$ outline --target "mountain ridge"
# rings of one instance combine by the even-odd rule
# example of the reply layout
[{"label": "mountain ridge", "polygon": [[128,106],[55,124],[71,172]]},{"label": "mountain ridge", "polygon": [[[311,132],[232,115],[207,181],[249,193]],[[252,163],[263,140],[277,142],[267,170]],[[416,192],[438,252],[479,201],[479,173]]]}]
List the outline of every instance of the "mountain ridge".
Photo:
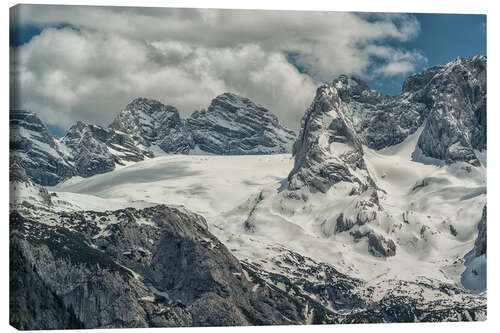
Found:
[{"label": "mountain ridge", "polygon": [[141,97],[133,99],[115,118],[108,127],[86,123],[79,121],[61,138],[51,136],[46,127],[35,113],[19,110],[11,112],[11,131],[10,142],[11,152],[17,157],[29,176],[38,184],[53,186],[74,176],[88,177],[113,170],[163,153],[174,154],[216,154],[220,155],[269,154],[290,152],[295,136],[294,132],[280,125],[278,118],[267,109],[254,103],[247,98],[230,93],[225,93],[215,97],[207,110],[195,111],[192,118],[182,119],[175,107],[164,104],[156,100]]}]

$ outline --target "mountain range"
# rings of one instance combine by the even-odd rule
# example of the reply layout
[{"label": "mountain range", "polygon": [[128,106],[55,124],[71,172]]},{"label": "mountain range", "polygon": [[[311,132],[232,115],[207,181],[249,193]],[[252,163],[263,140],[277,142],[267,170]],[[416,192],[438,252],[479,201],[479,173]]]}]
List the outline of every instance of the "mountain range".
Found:
[{"label": "mountain range", "polygon": [[276,116],[267,109],[246,98],[230,93],[224,93],[213,99],[207,110],[196,111],[187,119],[181,119],[176,108],[158,101],[140,97],[128,103],[108,127],[90,124],[79,121],[71,126],[63,138],[53,137],[35,113],[21,110],[12,110],[10,120],[10,150],[18,159],[30,178],[37,184],[51,186],[75,176],[87,177],[111,171],[118,167],[167,153],[172,154],[207,154],[232,155],[289,153],[295,139],[295,133],[281,125]]},{"label": "mountain range", "polygon": [[303,115],[298,136],[284,127],[270,111],[243,97],[228,93],[216,97],[208,107],[182,120],[176,108],[143,97],[132,100],[107,128],[78,122],[61,138],[52,137],[35,113],[11,110],[10,221],[10,246],[11,324],[20,329],[194,326],[451,321],[486,320],[486,56],[473,56],[424,70],[405,79],[401,93],[392,97],[375,91],[358,78],[342,75],[318,87],[314,99]]}]

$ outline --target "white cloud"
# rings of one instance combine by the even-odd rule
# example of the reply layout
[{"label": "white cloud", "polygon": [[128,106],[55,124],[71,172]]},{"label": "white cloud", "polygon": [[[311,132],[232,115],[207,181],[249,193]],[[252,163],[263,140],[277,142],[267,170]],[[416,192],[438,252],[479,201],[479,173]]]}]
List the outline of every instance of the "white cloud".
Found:
[{"label": "white cloud", "polygon": [[[244,95],[269,108],[288,126],[297,129],[299,120],[312,99],[319,80],[330,80],[341,73],[369,76],[370,71],[384,75],[394,75],[409,71],[424,57],[417,52],[403,51],[380,44],[387,40],[405,41],[419,33],[419,24],[412,16],[398,14],[356,15],[351,13],[325,12],[254,11],[100,7],[44,6],[25,5],[17,8],[12,17],[26,23],[48,26],[64,23],[76,28],[48,28],[25,45],[11,51],[12,66],[11,77],[16,93],[12,95],[12,107],[27,108],[39,113],[43,120],[50,124],[68,127],[77,119],[104,124],[108,123],[129,100],[139,95],[154,98],[175,106],[186,116],[196,109],[205,108],[217,94],[228,91]],[[308,74],[301,73],[287,59],[288,54],[293,54],[294,63]]]}]

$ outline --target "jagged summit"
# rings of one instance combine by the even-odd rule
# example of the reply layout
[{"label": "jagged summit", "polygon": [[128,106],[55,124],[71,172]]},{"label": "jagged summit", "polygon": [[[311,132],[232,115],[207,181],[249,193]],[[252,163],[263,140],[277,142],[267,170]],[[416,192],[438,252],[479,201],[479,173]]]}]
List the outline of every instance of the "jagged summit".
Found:
[{"label": "jagged summit", "polygon": [[379,149],[400,143],[420,127],[425,126],[418,145],[424,155],[442,160],[447,164],[462,161],[478,166],[479,162],[473,150],[486,150],[486,56],[479,55],[469,58],[458,58],[449,63],[429,68],[406,79],[400,94],[393,96],[389,96],[371,89],[361,80],[343,75],[333,80],[331,86],[336,89],[343,102],[347,103],[355,130],[367,146],[374,149]]},{"label": "jagged summit", "polygon": [[277,117],[264,107],[256,104],[249,99],[230,93],[224,93],[212,100],[207,110],[196,111],[186,120],[196,145],[199,149],[210,153],[226,155],[247,154],[266,154],[291,152],[291,148],[295,138],[295,133],[280,124]]},{"label": "jagged summit", "polygon": [[289,153],[295,138],[294,132],[280,125],[277,117],[265,108],[252,102],[250,99],[229,93],[225,93],[216,97],[211,103],[207,110],[197,111],[188,119],[182,119],[175,107],[164,104],[157,100],[141,97],[133,99],[115,118],[108,128],[79,121],[69,129],[65,136],[61,138],[53,137],[36,114],[20,110],[13,110],[11,116],[11,151],[18,156],[27,173],[36,183],[44,185],[54,185],[76,175],[87,177],[114,170],[118,166],[123,166],[152,157],[163,152],[174,154],[210,154],[229,155]]},{"label": "jagged summit", "polygon": [[[366,190],[373,181],[371,181],[363,160],[362,142],[355,130],[349,115],[349,110],[347,106],[341,99],[336,88],[326,85],[317,88],[316,96],[313,102],[302,119],[300,135],[294,145],[295,165],[289,176],[289,189],[295,189],[306,185],[325,193],[333,184],[344,181],[359,185],[354,191],[358,192]],[[362,173],[356,172],[359,168]]]},{"label": "jagged summit", "polygon": [[129,103],[125,107],[116,117],[109,127],[123,132],[132,135],[135,139],[148,146],[162,140],[170,129],[178,127],[182,125],[178,110],[174,107],[169,105],[165,105],[159,101],[142,97],[134,99]]},{"label": "jagged summit", "polygon": [[74,168],[67,160],[68,156],[63,146],[61,146],[57,140],[51,136],[48,130],[35,113],[21,110],[17,110],[10,113],[10,154],[18,158],[20,164],[26,171],[29,177],[36,183],[46,185],[54,185],[63,180],[71,177],[76,174]]}]

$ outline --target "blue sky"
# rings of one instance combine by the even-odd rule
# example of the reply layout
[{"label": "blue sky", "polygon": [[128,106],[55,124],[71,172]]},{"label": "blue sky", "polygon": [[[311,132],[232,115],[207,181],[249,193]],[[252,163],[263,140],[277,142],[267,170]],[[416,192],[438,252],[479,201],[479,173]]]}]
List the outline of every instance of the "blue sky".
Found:
[{"label": "blue sky", "polygon": [[[418,72],[425,68],[446,63],[458,57],[468,57],[480,54],[486,55],[486,15],[441,14],[414,14],[420,24],[421,30],[417,37],[411,40],[404,42],[394,43],[394,45],[407,49],[416,49],[422,51],[423,55],[427,58],[427,62],[417,67],[413,73]],[[366,80],[372,88],[390,95],[396,94],[400,92],[404,79],[410,74],[400,75],[390,78],[377,77],[370,80]]]},{"label": "blue sky", "polygon": [[370,87],[390,95],[399,93],[405,78],[428,67],[445,63],[457,58],[486,53],[486,16],[456,14],[400,14],[321,12],[278,12],[217,10],[125,8],[74,6],[21,5],[12,10],[10,27],[11,65],[19,70],[11,71],[11,82],[25,82],[16,86],[19,92],[11,96],[11,108],[22,108],[36,112],[54,135],[63,135],[66,129],[78,120],[105,125],[132,99],[139,96],[154,98],[177,107],[184,118],[196,110],[207,107],[213,97],[227,91],[246,96],[272,110],[285,125],[297,130],[305,110],[312,100],[316,87],[322,82],[327,82],[341,74],[353,75],[367,81]]}]

